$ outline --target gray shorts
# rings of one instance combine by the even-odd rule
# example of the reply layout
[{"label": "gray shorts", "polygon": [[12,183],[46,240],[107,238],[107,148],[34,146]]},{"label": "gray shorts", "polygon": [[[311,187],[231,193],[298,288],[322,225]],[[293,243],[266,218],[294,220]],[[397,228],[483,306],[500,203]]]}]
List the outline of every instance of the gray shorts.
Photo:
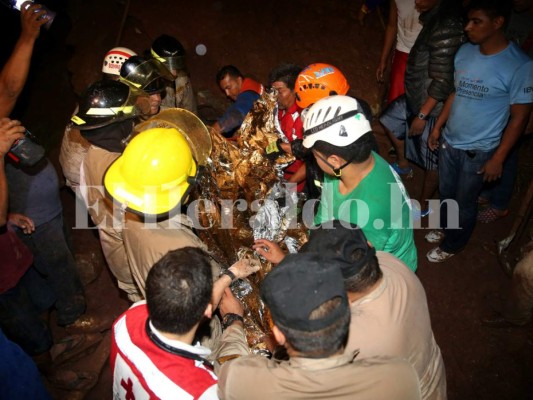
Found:
[{"label": "gray shorts", "polygon": [[428,148],[427,141],[429,135],[436,121],[436,117],[428,117],[423,134],[418,136],[409,137],[408,133],[411,120],[416,117],[407,105],[406,96],[402,95],[394,100],[384,111],[379,119],[383,126],[393,133],[397,139],[404,140],[405,146],[405,154],[407,159],[427,170],[436,170],[438,166],[438,150],[433,151]]}]

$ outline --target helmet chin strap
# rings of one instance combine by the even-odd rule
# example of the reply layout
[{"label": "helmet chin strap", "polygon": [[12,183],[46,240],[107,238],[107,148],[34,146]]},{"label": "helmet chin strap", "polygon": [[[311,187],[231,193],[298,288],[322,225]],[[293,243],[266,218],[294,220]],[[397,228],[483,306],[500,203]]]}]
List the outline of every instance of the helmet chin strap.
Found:
[{"label": "helmet chin strap", "polygon": [[331,165],[327,164],[332,168],[335,177],[340,178],[342,174],[342,169],[344,168],[352,162],[352,160],[348,160],[350,161],[345,162],[345,164],[344,164],[338,168],[333,168]]},{"label": "helmet chin strap", "polygon": [[329,162],[326,158],[315,152],[313,153],[319,158],[328,166],[332,169],[335,177],[340,178],[342,175],[342,169],[344,168],[352,162],[352,159],[351,159],[347,161],[341,166],[337,168],[330,163]]}]

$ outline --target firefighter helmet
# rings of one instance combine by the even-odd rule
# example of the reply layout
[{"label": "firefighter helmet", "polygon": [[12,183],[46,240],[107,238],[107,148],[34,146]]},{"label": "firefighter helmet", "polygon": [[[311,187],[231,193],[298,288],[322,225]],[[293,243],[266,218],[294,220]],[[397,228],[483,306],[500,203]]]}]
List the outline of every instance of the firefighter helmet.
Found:
[{"label": "firefighter helmet", "polygon": [[104,59],[102,68],[102,72],[107,74],[119,76],[120,74],[120,70],[124,62],[130,58],[131,56],[135,56],[137,54],[135,52],[127,48],[123,47],[115,47],[106,54]]},{"label": "firefighter helmet", "polygon": [[167,84],[174,79],[172,75],[162,63],[156,59],[152,59],[146,60],[145,58],[138,56],[133,56],[124,62],[120,71],[120,80],[129,85],[142,90],[149,94],[159,93],[165,90]]},{"label": "firefighter helmet", "polygon": [[84,130],[95,129],[120,121],[133,118],[140,115],[140,111],[135,105],[139,93],[135,93],[135,90],[124,84],[118,81],[110,80],[101,80],[90,85],[85,91],[81,97],[77,111],[71,119],[79,130]]},{"label": "firefighter helmet", "polygon": [[189,190],[196,180],[197,172],[197,166],[186,138],[175,128],[151,128],[136,135],[127,146],[122,155],[109,167],[104,179],[104,184],[107,192],[113,199],[126,206],[128,210],[147,216],[156,217],[173,214],[187,198]]},{"label": "firefighter helmet", "polygon": [[151,53],[153,57],[165,64],[170,71],[176,70],[185,69],[185,50],[181,43],[178,40],[171,36],[164,34],[155,39],[151,48]]}]

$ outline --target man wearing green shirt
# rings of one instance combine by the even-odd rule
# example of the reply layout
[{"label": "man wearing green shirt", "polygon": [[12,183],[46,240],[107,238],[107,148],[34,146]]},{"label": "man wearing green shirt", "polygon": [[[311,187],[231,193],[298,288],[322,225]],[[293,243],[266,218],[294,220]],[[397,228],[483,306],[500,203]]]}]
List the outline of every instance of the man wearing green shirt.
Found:
[{"label": "man wearing green shirt", "polygon": [[417,265],[417,253],[413,238],[412,224],[408,196],[400,179],[391,169],[386,161],[373,151],[374,139],[369,122],[365,117],[357,101],[351,97],[336,95],[319,100],[309,110],[304,119],[304,147],[311,149],[320,167],[325,173],[321,200],[315,219],[317,225],[336,219],[348,221],[360,226],[368,239],[376,249],[390,253],[402,260],[411,270],[416,271]]}]

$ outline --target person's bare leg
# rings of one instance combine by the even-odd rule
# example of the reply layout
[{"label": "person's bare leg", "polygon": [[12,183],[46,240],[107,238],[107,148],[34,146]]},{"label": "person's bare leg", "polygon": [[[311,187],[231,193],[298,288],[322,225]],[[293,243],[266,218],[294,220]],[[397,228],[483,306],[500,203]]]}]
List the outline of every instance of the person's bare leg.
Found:
[{"label": "person's bare leg", "polygon": [[422,213],[428,209],[428,200],[432,199],[438,188],[438,170],[425,170],[424,175],[421,193],[419,199],[419,201]]},{"label": "person's bare leg", "polygon": [[405,157],[405,144],[404,140],[399,139],[390,131],[382,125],[396,152],[397,158],[397,163],[400,168],[404,169],[409,167],[409,161]]}]

